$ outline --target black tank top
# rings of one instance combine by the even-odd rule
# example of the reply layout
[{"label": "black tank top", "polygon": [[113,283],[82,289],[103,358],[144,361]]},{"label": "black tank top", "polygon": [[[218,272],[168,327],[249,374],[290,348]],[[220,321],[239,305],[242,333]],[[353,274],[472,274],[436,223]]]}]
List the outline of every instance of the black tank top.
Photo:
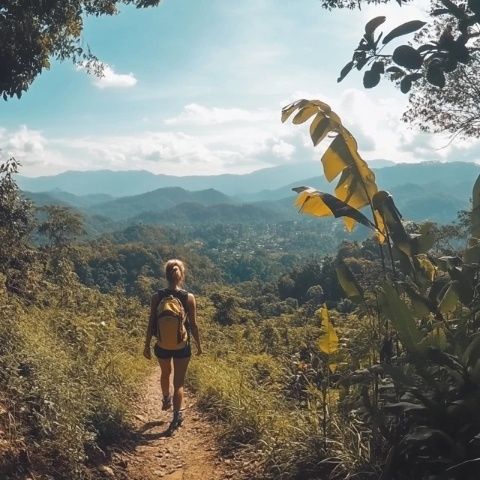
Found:
[{"label": "black tank top", "polygon": [[168,288],[164,288],[166,289],[160,289],[158,292],[159,301],[160,301],[165,297],[169,295],[171,295],[179,299],[181,302],[188,317],[189,308],[188,303],[188,293],[186,290],[180,289],[176,290]]}]

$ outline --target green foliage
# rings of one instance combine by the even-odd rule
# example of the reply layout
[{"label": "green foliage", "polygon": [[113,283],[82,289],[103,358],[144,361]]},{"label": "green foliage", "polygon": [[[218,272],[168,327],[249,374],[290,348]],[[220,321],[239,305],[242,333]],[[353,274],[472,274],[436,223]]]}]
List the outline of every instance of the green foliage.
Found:
[{"label": "green foliage", "polygon": [[[364,83],[368,89],[379,83],[381,73],[394,74],[395,80],[409,78],[409,85],[421,78],[425,78],[431,84],[441,88],[445,87],[445,74],[455,71],[458,64],[468,64],[471,60],[471,53],[477,49],[469,42],[477,36],[472,30],[478,23],[477,13],[478,8],[474,2],[470,2],[466,5],[459,6],[453,2],[441,2],[442,8],[430,11],[433,22],[428,27],[428,39],[416,48],[409,45],[401,45],[396,48],[391,55],[384,55],[383,50],[384,46],[396,38],[416,32],[425,27],[427,23],[419,20],[412,20],[398,26],[384,36],[381,32],[375,39],[375,30],[385,21],[385,17],[378,17],[368,22],[365,28],[365,33],[354,53],[352,60],[344,69],[339,79],[340,82],[354,66],[359,70],[367,66],[371,66],[370,70],[365,71]],[[401,68],[396,67],[384,69],[385,65],[389,65],[392,61]],[[434,21],[437,16],[442,16],[442,20]],[[409,90],[404,86],[401,90],[405,93]],[[375,74],[375,82],[369,79]],[[453,24],[458,31],[458,36],[454,30]],[[423,35],[417,35],[418,40]]]},{"label": "green foliage", "polygon": [[0,57],[0,94],[5,100],[15,95],[19,98],[29,87],[35,78],[45,69],[49,69],[52,57],[61,60],[70,58],[77,64],[84,66],[100,75],[102,74],[102,65],[83,43],[82,36],[85,15],[113,15],[118,13],[118,4],[134,4],[138,9],[159,5],[159,0],[109,0],[100,2],[88,0],[83,1],[71,0],[59,2],[30,2],[8,1],[2,3],[2,14],[0,18],[0,42],[2,46]]},{"label": "green foliage", "polygon": [[[475,80],[479,66],[479,53],[472,53],[472,61],[467,65],[459,63],[453,72],[449,72],[445,79],[445,87],[440,89],[438,85],[442,80],[442,76],[434,69],[429,71],[430,81],[423,77],[417,80],[415,89],[413,89],[409,98],[409,106],[403,116],[403,120],[414,125],[422,131],[438,133],[448,131],[451,135],[476,138],[480,135],[479,124],[480,115],[477,90]],[[437,76],[439,81],[435,81]]]},{"label": "green foliage", "polygon": [[[28,241],[35,226],[31,205],[23,199],[12,176],[17,167],[13,161],[2,167],[4,176],[0,179],[0,197],[3,247],[0,268],[0,379],[2,426],[9,432],[9,451],[0,450],[0,468],[13,478],[18,474],[29,472],[42,478],[54,474],[55,478],[76,479],[87,478],[86,462],[98,457],[105,445],[117,439],[117,434],[127,427],[128,408],[145,373],[145,366],[137,361],[139,336],[143,334],[146,311],[137,301],[119,296],[106,296],[79,283],[67,255],[66,243],[69,236],[80,228],[79,219],[63,209],[49,208],[46,232],[52,235],[52,248],[40,250]],[[2,424],[6,417],[8,424]]]},{"label": "green foliage", "polygon": [[13,158],[0,165],[0,242],[1,246],[0,253],[0,273],[6,274],[6,284],[11,291],[26,292],[26,273],[34,260],[29,244],[30,236],[33,229],[33,205],[22,196],[14,180],[14,175],[18,169],[18,164]]},{"label": "green foliage", "polygon": [[[443,132],[448,131],[455,135],[478,137],[479,129],[478,93],[475,85],[476,73],[478,69],[478,43],[479,7],[476,1],[435,0],[430,5],[428,23],[418,20],[410,20],[398,26],[386,34],[375,32],[387,19],[382,16],[370,20],[365,27],[365,32],[353,54],[352,60],[343,67],[338,78],[340,83],[354,68],[359,71],[365,69],[363,80],[364,88],[373,88],[379,84],[382,76],[396,83],[404,95],[411,92],[408,109],[403,116],[404,121],[415,124],[425,131]],[[349,0],[323,0],[324,8],[361,8],[362,3],[373,4],[386,3],[391,0],[364,0],[360,2],[353,2]],[[412,42],[398,46],[388,53],[383,49],[393,40],[415,33]],[[400,6],[405,2],[397,0]]]},{"label": "green foliage", "polygon": [[52,205],[47,205],[39,209],[41,214],[46,216],[45,220],[38,226],[39,233],[47,238],[48,243],[50,247],[60,248],[64,247],[73,240],[84,232],[83,218],[80,214],[67,207]]},{"label": "green foliage", "polygon": [[[382,273],[373,283],[373,289],[363,294],[349,266],[363,271],[355,249],[342,248],[338,255],[337,274],[345,294],[359,302],[356,312],[366,343],[366,348],[352,347],[347,339],[346,351],[338,354],[352,360],[337,383],[347,389],[339,405],[342,410],[357,407],[363,427],[371,430],[369,441],[371,450],[370,463],[382,465],[382,478],[403,479],[473,479],[477,474],[476,463],[480,455],[477,438],[480,433],[480,425],[476,413],[480,405],[480,390],[476,370],[478,363],[478,293],[480,250],[475,228],[478,222],[478,179],[473,190],[473,209],[471,215],[464,216],[471,221],[473,236],[462,256],[436,256],[432,250],[439,229],[429,223],[408,229],[391,195],[384,191],[375,191],[370,202],[379,234],[377,238],[382,262]],[[402,46],[393,59],[409,68],[420,68],[411,52],[412,47]],[[341,165],[350,163],[351,151],[338,149],[335,156],[324,159],[324,169],[328,168],[330,162]],[[367,25],[364,42],[373,42],[373,32],[383,21],[383,17]],[[327,376],[327,386],[323,386],[323,432],[327,431],[325,395],[334,385]],[[413,23],[389,34],[391,38],[414,28]],[[391,269],[387,268],[383,243],[386,247]],[[320,349],[329,355],[332,349],[322,344]],[[444,234],[455,236],[459,234],[458,228]],[[330,328],[325,317],[326,331]],[[284,281],[284,288],[292,288]],[[351,368],[358,362],[360,368]]]},{"label": "green foliage", "polygon": [[[201,331],[210,333],[204,336],[207,356],[193,362],[189,372],[189,383],[194,389],[201,405],[214,417],[222,420],[224,425],[221,435],[226,449],[243,448],[247,457],[255,464],[256,475],[260,478],[288,479],[295,478],[312,478],[316,475],[328,473],[337,462],[325,459],[325,443],[317,417],[316,404],[306,408],[296,401],[293,394],[299,387],[299,379],[304,363],[297,360],[288,353],[313,345],[320,332],[319,326],[307,333],[304,326],[295,326],[292,317],[283,317],[274,322],[263,322],[254,326],[249,324],[243,328],[237,325],[218,328],[210,320],[210,307],[202,302],[200,323]],[[265,352],[260,351],[269,344],[272,348]],[[281,332],[288,328],[288,336]],[[291,394],[287,395],[286,388],[291,389]]]},{"label": "green foliage", "polygon": [[10,412],[17,427],[29,440],[23,448],[29,459],[28,468],[42,475],[57,471],[56,478],[85,478],[85,462],[89,455],[113,441],[120,430],[126,428],[127,411],[144,373],[144,367],[135,360],[138,352],[139,333],[134,324],[145,316],[144,310],[137,305],[126,323],[118,314],[127,307],[119,298],[105,296],[77,285],[67,301],[64,288],[60,292],[52,285],[41,292],[36,301],[44,307],[25,306],[21,300],[11,297],[3,289],[0,328],[1,345],[0,350],[0,383],[2,392],[13,404]]}]

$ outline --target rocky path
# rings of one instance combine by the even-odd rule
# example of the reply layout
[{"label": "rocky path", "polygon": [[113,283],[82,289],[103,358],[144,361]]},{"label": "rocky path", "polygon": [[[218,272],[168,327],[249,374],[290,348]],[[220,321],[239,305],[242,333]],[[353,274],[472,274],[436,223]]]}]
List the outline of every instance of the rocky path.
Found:
[{"label": "rocky path", "polygon": [[102,476],[124,480],[151,480],[155,479],[172,480],[204,480],[243,479],[247,478],[244,471],[245,463],[237,459],[223,457],[218,445],[215,425],[210,422],[196,406],[194,396],[188,393],[183,426],[170,437],[165,434],[173,413],[161,411],[161,395],[159,385],[159,374],[158,372],[148,380],[144,395],[139,401],[135,418],[135,434],[121,447],[112,452],[110,464],[99,468]]}]

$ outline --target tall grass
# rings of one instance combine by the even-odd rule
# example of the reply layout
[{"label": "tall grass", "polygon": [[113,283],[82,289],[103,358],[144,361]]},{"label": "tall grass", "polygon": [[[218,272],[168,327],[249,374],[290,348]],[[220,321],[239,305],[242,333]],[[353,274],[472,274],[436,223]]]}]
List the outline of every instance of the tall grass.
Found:
[{"label": "tall grass", "polygon": [[[322,390],[325,379],[319,358],[302,359],[298,352],[309,355],[318,350],[316,343],[320,334],[319,322],[313,321],[308,324],[293,315],[287,315],[271,321],[263,319],[259,324],[247,323],[241,325],[221,326],[212,321],[212,306],[203,299],[199,299],[200,327],[204,338],[205,354],[199,359],[193,359],[188,375],[189,386],[195,391],[200,406],[221,421],[223,444],[229,449],[241,448],[251,458],[252,472],[259,479],[299,480],[328,479],[369,478],[374,469],[368,463],[370,457],[368,435],[353,408],[347,414],[339,410],[341,389]],[[312,371],[311,364],[318,366]]]},{"label": "tall grass", "polygon": [[[128,408],[146,372],[145,363],[137,361],[139,346],[135,325],[142,322],[144,313],[137,305],[136,314],[127,320],[116,316],[121,306],[115,296],[106,296],[77,285],[67,298],[54,290],[42,292],[43,298],[38,298],[36,304],[43,304],[41,309],[8,295],[0,289],[0,388],[10,420],[9,425],[15,425],[15,434],[11,439],[13,447],[9,454],[0,451],[0,463],[5,471],[10,467],[12,476],[21,463],[24,469],[43,475],[52,475],[56,479],[80,479],[89,477],[85,466],[93,452],[97,454],[126,426]],[[132,313],[130,307],[122,306]]]}]

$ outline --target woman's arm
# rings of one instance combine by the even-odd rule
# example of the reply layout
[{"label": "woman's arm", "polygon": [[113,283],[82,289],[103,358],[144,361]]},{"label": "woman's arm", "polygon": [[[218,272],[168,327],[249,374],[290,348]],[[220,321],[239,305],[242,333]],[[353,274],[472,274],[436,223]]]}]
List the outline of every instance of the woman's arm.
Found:
[{"label": "woman's arm", "polygon": [[190,324],[191,328],[191,332],[197,347],[197,355],[201,355],[202,353],[198,326],[196,320],[196,303],[194,295],[189,293],[188,295],[189,317]]},{"label": "woman's arm", "polygon": [[158,295],[154,294],[151,299],[149,321],[147,326],[145,342],[144,350],[143,354],[146,359],[151,359],[151,348],[152,330],[156,317],[156,310],[158,302]]}]

